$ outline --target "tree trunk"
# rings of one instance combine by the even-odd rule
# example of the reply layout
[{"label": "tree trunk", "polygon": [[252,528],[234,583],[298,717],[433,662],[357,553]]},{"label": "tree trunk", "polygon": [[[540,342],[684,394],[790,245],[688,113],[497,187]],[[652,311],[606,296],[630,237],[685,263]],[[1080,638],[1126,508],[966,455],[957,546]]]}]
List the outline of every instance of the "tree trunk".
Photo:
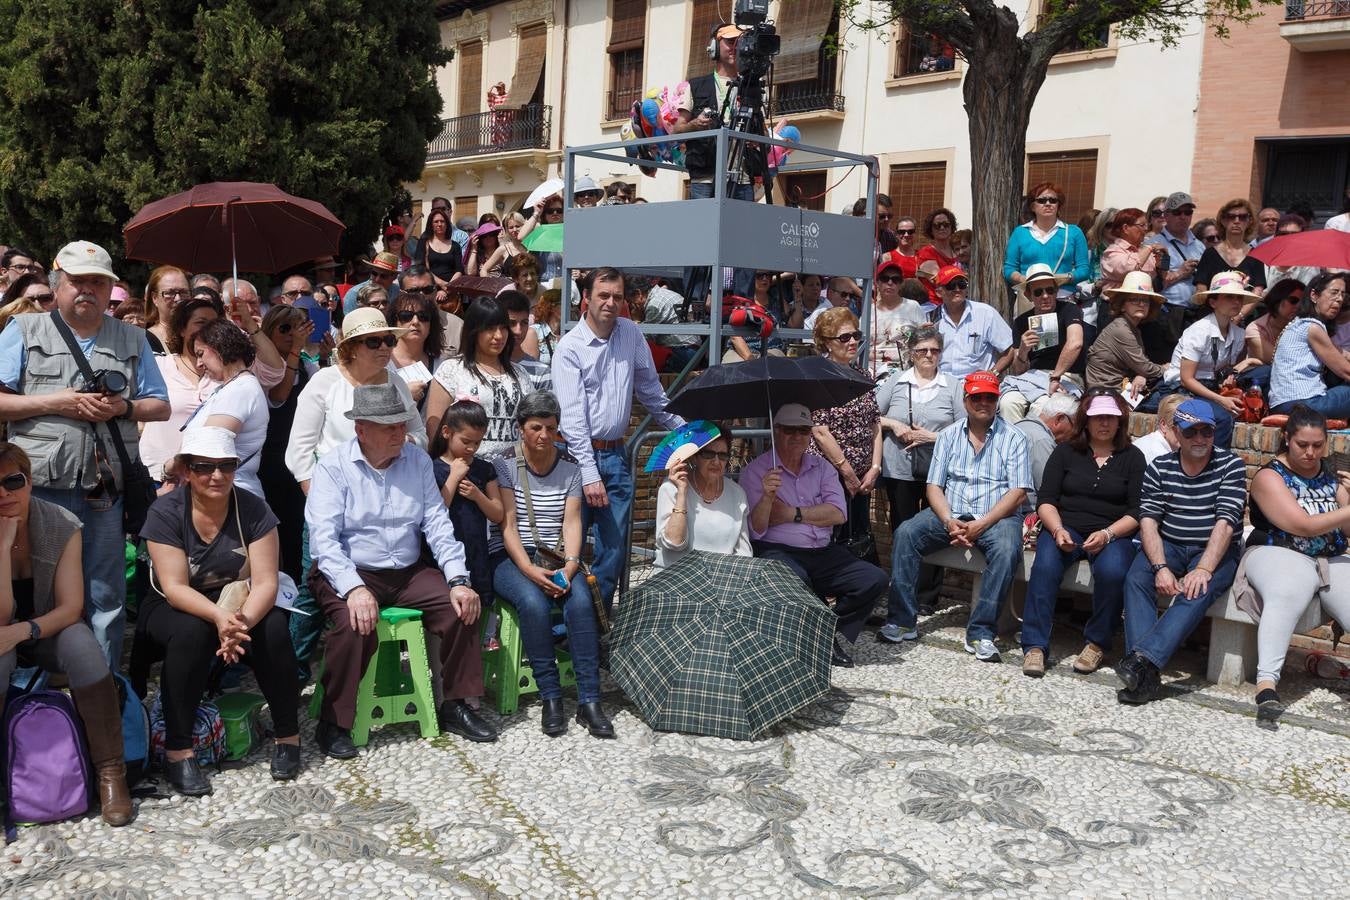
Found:
[{"label": "tree trunk", "polygon": [[1045,65],[1033,66],[1029,48],[1018,35],[1018,22],[1006,8],[999,10],[997,28],[978,30],[976,43],[967,61],[968,70],[962,87],[968,116],[972,172],[973,229],[971,298],[990,304],[1011,320],[1010,293],[1002,272],[1007,240],[1018,221],[1024,190],[1026,132],[1031,108],[1044,76]]}]

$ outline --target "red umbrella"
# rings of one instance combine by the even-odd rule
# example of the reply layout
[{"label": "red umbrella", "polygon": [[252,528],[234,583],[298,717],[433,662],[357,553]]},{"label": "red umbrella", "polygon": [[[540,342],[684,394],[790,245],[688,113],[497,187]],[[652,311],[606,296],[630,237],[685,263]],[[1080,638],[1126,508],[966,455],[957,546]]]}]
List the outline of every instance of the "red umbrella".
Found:
[{"label": "red umbrella", "polygon": [[181,193],[146,204],[124,227],[126,257],[153,263],[174,265],[191,272],[219,272],[242,269],[251,272],[274,273],[335,252],[345,226],[320,203],[290,195],[271,184],[246,182],[221,182],[199,185]]},{"label": "red umbrella", "polygon": [[1334,269],[1350,269],[1350,233],[1326,229],[1277,236],[1252,249],[1249,255],[1269,265],[1278,267],[1309,266]]}]

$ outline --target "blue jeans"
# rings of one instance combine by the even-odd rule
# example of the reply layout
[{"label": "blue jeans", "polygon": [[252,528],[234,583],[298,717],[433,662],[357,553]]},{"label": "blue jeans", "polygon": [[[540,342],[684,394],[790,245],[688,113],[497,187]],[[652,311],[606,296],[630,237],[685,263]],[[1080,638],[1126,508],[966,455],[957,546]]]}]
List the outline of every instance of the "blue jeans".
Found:
[{"label": "blue jeans", "polygon": [[308,574],[313,563],[309,547],[309,533],[307,523],[302,530],[301,561],[302,576],[297,582],[298,594],[295,603],[296,609],[310,614],[293,613],[289,617],[289,631],[298,667],[297,676],[302,683],[307,683],[312,675],[310,660],[325,627],[325,617],[317,601],[310,592]]},{"label": "blue jeans", "polygon": [[[911,630],[917,623],[917,585],[922,556],[952,543],[948,532],[931,509],[925,509],[900,525],[893,534],[892,575],[888,607],[888,622]],[[967,641],[996,638],[1000,605],[1010,586],[1022,542],[1021,519],[1015,515],[998,521],[977,538],[975,546],[983,552],[986,562],[979,595],[970,615],[967,630]]]},{"label": "blue jeans", "polygon": [[34,486],[33,495],[62,507],[77,516],[82,524],[82,550],[85,596],[85,617],[112,670],[119,671],[124,634],[126,587],[125,556],[125,532],[123,524],[123,504],[120,498],[111,504],[88,501],[86,489],[61,489]]},{"label": "blue jeans", "polygon": [[[1081,547],[1083,536],[1066,526],[1077,547],[1067,552],[1060,550],[1049,530],[1042,530],[1037,541],[1035,560],[1028,577],[1022,633],[1023,650],[1035,648],[1048,652],[1056,600],[1065,569],[1089,555]],[[1093,581],[1093,602],[1091,615],[1083,630],[1085,640],[1106,650],[1110,648],[1113,634],[1121,618],[1124,600],[1124,580],[1138,549],[1131,539],[1118,539],[1108,544],[1089,560]]]},{"label": "blue jeans", "polygon": [[631,513],[634,489],[633,479],[624,448],[593,450],[600,476],[608,495],[608,506],[599,508],[584,505],[583,532],[590,534],[593,547],[592,574],[596,577],[599,589],[607,610],[612,609],[614,594],[625,562],[627,529]]},{"label": "blue jeans", "polygon": [[1300,400],[1284,402],[1272,408],[1271,413],[1288,414],[1297,404],[1301,403],[1330,418],[1346,419],[1350,418],[1350,385],[1338,385],[1328,389],[1325,394]]},{"label": "blue jeans", "polygon": [[[518,613],[523,643],[541,699],[556,699],[563,696],[555,654],[552,627],[553,600],[519,570],[504,552],[498,552],[489,559],[496,594],[514,607]],[[577,685],[578,703],[598,702],[600,698],[598,629],[594,610],[584,576],[578,573],[563,601],[563,614]]]},{"label": "blue jeans", "polygon": [[[1215,598],[1231,587],[1237,568],[1239,555],[1236,541],[1221,559],[1210,578],[1206,591],[1195,599],[1187,599],[1179,593],[1159,618],[1154,576],[1147,554],[1139,552],[1125,578],[1125,627],[1127,651],[1139,653],[1159,668],[1164,668],[1176,650],[1202,620]],[[1193,568],[1204,552],[1205,547],[1176,544],[1163,540],[1166,562],[1178,581]]]},{"label": "blue jeans", "polygon": [[[702,303],[709,295],[711,266],[684,268],[685,297],[692,303]],[[733,293],[746,298],[754,298],[754,269],[735,268],[733,274]],[[708,199],[714,196],[716,186],[710,182],[689,183],[689,199]],[[738,184],[728,194],[733,199],[754,202],[754,189],[752,184]],[[716,275],[719,297],[721,284],[721,272]]]}]

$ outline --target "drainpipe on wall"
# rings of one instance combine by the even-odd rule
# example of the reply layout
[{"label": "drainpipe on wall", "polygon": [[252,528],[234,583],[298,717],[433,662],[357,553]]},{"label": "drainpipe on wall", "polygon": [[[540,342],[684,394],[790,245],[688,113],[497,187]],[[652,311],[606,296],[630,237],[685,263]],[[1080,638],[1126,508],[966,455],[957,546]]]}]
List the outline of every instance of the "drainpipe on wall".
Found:
[{"label": "drainpipe on wall", "polygon": [[[560,151],[564,145],[563,123],[565,119],[565,92],[564,85],[568,56],[571,0],[563,0],[563,42],[558,101],[558,117],[555,131],[557,147]],[[561,178],[562,172],[560,168],[559,173]]]}]

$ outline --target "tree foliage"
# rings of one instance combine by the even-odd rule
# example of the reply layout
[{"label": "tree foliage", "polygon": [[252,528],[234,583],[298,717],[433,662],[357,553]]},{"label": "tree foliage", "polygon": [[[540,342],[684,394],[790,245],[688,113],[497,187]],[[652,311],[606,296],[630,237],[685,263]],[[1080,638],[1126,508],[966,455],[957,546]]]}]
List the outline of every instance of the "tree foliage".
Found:
[{"label": "tree foliage", "polygon": [[123,225],[144,203],[203,182],[233,180],[273,182],[288,192],[322,202],[348,226],[344,250],[365,246],[374,236],[399,184],[420,177],[428,143],[439,131],[440,98],[433,71],[451,57],[441,48],[433,0],[44,0],[3,0],[0,11],[0,239],[48,254],[72,238],[92,239],[118,253]]},{"label": "tree foliage", "polygon": [[1002,269],[1004,245],[1021,209],[1026,132],[1031,111],[1053,57],[1079,38],[1090,38],[1108,26],[1116,26],[1122,39],[1155,41],[1169,48],[1200,20],[1222,37],[1233,24],[1246,23],[1261,14],[1261,6],[1279,4],[1282,0],[1041,0],[1037,21],[1023,24],[1017,12],[992,0],[838,0],[842,16],[864,32],[886,29],[903,20],[912,33],[933,35],[950,44],[966,63],[963,96],[969,124],[974,214],[973,264],[976,296],[1007,311]]}]

